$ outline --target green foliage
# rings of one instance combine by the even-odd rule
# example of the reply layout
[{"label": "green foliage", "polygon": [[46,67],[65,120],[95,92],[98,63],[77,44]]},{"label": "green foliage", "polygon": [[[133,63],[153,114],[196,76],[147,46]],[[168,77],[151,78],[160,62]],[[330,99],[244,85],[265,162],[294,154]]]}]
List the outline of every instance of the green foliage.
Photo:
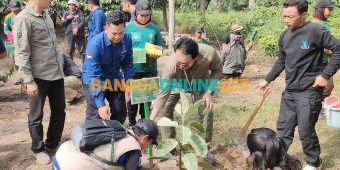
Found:
[{"label": "green foliage", "polygon": [[[198,12],[194,12],[190,13],[190,18],[187,13],[176,12],[176,32],[183,33],[194,34],[194,28],[198,25],[203,25],[205,28],[207,37],[209,38],[209,42],[214,46],[218,46],[218,41],[221,41],[222,35],[227,34],[230,30],[231,26],[236,23],[241,24],[244,28],[242,33],[247,43],[251,41],[256,41],[260,48],[265,51],[268,55],[273,56],[277,55],[278,47],[277,43],[280,34],[284,29],[284,25],[282,15],[282,10],[275,7],[264,7],[256,6],[250,11],[245,11],[241,12],[237,11],[231,11],[227,13],[207,12],[204,14]],[[157,10],[153,19],[160,27],[161,25],[161,13]],[[217,39],[215,38],[214,32],[216,33]]]},{"label": "green foliage", "polygon": [[204,101],[200,100],[193,104],[189,102],[189,99],[184,95],[186,94],[181,93],[180,106],[176,108],[177,112],[181,115],[181,122],[180,126],[176,121],[172,121],[165,117],[161,118],[157,123],[158,126],[175,127],[176,131],[176,135],[175,139],[166,139],[161,141],[157,147],[156,151],[154,154],[154,158],[160,158],[170,154],[170,153],[175,147],[179,154],[178,163],[181,170],[183,165],[188,170],[197,170],[199,165],[209,168],[209,164],[205,162],[201,162],[198,165],[197,156],[201,157],[205,157],[207,155],[208,151],[207,143],[205,141],[199,134],[204,133],[204,129],[202,124],[196,121],[192,121],[185,123],[187,118],[191,115],[197,113],[198,107],[202,105]]}]

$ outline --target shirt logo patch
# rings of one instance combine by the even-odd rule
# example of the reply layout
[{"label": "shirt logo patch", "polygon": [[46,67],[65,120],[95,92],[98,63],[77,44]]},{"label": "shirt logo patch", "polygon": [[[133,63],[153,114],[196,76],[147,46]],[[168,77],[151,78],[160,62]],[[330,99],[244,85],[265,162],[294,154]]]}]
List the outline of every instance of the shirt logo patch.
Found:
[{"label": "shirt logo patch", "polygon": [[90,59],[92,58],[92,54],[91,53],[87,53],[86,57]]},{"label": "shirt logo patch", "polygon": [[22,31],[21,30],[17,30],[16,32],[17,38],[21,38],[22,36]]},{"label": "shirt logo patch", "polygon": [[310,41],[309,43],[309,38],[308,37],[304,37],[301,41],[301,49],[309,49],[310,47],[309,45]]}]

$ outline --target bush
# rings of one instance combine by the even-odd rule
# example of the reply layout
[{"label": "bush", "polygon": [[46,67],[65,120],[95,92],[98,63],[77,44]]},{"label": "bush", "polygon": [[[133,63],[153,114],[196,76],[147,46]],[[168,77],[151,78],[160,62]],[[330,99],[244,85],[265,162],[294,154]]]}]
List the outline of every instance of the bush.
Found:
[{"label": "bush", "polygon": [[[227,13],[207,12],[205,14],[198,12],[186,13],[176,12],[176,33],[194,34],[194,28],[198,25],[202,25],[205,27],[207,36],[213,45],[217,46],[217,40],[220,42],[222,38],[222,35],[227,34],[230,30],[231,25],[237,23],[241,24],[244,28],[242,33],[245,37],[246,42],[256,40],[261,48],[266,51],[266,53],[272,56],[277,53],[277,44],[278,38],[280,34],[284,27],[281,15],[281,11],[274,7],[264,8],[266,7],[257,7],[250,11],[245,11],[241,12],[237,11],[231,11]],[[155,11],[153,18],[153,20],[158,26],[162,26],[162,15],[160,11]],[[216,33],[217,39],[215,38],[214,32]]]}]

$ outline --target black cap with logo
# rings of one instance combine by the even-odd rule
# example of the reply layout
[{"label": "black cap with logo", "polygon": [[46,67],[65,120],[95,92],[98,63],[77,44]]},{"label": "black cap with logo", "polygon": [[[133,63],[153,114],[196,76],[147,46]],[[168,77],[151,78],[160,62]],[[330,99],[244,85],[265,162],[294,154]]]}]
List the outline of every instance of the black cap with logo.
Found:
[{"label": "black cap with logo", "polygon": [[158,133],[158,128],[156,124],[156,123],[151,120],[145,119],[141,119],[133,126],[136,127],[145,132],[145,133],[149,135],[149,136],[152,140],[152,142],[154,145],[158,145],[157,141]]},{"label": "black cap with logo", "polygon": [[152,13],[151,5],[149,1],[145,0],[138,0],[135,6],[135,10],[137,14],[144,15],[151,15]]},{"label": "black cap with logo", "polygon": [[13,12],[14,11],[15,11],[21,10],[21,3],[17,0],[11,0],[9,3],[10,10]]}]

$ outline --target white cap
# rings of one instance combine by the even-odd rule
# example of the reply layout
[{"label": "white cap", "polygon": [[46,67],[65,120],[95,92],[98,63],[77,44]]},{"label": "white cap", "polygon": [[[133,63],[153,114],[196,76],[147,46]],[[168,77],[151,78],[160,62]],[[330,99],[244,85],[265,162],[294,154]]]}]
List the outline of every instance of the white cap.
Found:
[{"label": "white cap", "polygon": [[70,5],[68,4],[73,4],[78,7],[78,3],[77,0],[69,0],[67,4]]}]

